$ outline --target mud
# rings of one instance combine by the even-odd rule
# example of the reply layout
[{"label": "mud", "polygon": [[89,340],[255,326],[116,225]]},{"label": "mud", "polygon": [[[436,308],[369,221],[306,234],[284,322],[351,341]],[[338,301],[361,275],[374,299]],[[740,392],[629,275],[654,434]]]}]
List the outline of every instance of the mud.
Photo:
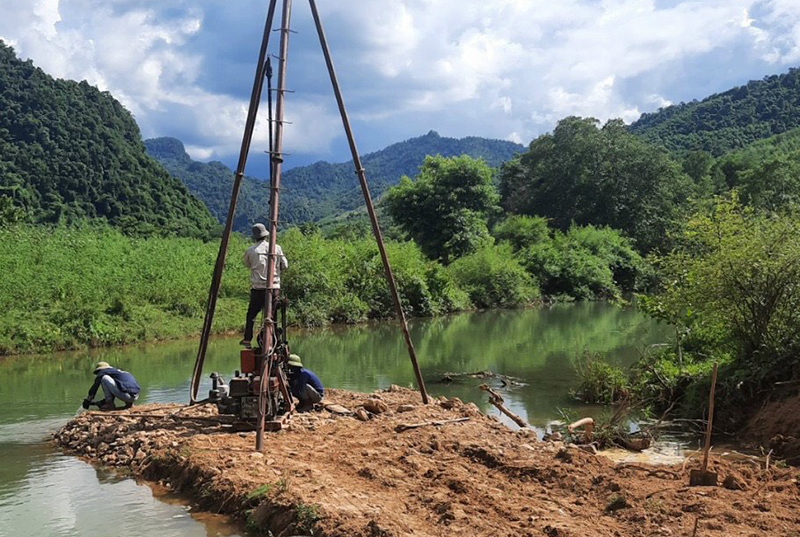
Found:
[{"label": "mud", "polygon": [[745,436],[757,447],[766,452],[771,451],[773,456],[784,460],[793,465],[800,465],[800,392],[793,395],[765,403],[750,420],[745,430]]},{"label": "mud", "polygon": [[[800,536],[800,471],[772,466],[768,471],[754,461],[728,462],[712,458],[711,467],[728,486],[688,488],[689,471],[700,464],[694,459],[668,467],[616,463],[573,446],[537,441],[534,433],[511,431],[493,418],[480,413],[475,405],[440,399],[424,407],[415,392],[393,386],[391,390],[368,395],[332,390],[325,400],[354,411],[373,398],[385,403],[366,405],[383,412],[362,418],[323,411],[293,416],[289,429],[267,435],[265,454],[253,453],[254,433],[232,433],[228,425],[218,423],[214,408],[150,405],[113,413],[90,413],[77,417],[57,433],[54,440],[66,450],[99,464],[113,466],[136,477],[161,482],[193,498],[200,509],[238,516],[253,530],[278,536],[311,535],[331,537],[452,536],[690,536],[697,521],[697,536]],[[434,421],[446,423],[403,430],[404,426]]]}]

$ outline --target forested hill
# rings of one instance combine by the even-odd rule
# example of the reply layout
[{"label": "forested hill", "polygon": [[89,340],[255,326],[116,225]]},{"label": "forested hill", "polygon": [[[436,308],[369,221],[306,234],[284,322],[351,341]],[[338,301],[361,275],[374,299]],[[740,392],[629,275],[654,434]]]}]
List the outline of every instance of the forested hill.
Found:
[{"label": "forested hill", "polygon": [[25,218],[38,223],[73,223],[88,219],[103,219],[127,232],[142,234],[179,234],[200,237],[209,237],[218,226],[203,204],[191,195],[185,186],[146,154],[138,126],[130,113],[110,95],[86,83],[54,79],[28,61],[18,59],[13,49],[0,41],[0,195],[25,211]]},{"label": "forested hill", "polygon": [[[149,155],[159,161],[172,176],[181,180],[192,193],[205,203],[210,212],[220,223],[224,223],[228,210],[233,181],[233,171],[221,162],[204,163],[192,160],[185,150],[183,143],[175,138],[163,137],[144,141]],[[267,214],[269,196],[268,183],[260,180],[245,176],[240,191],[234,223],[234,229],[241,231],[249,230],[252,223]]]},{"label": "forested hill", "polygon": [[653,113],[645,114],[630,126],[631,131],[650,141],[664,146],[671,151],[681,152],[696,150],[703,150],[717,156],[732,150],[744,147],[757,140],[769,137],[800,126],[800,69],[795,68],[784,74],[771,76],[697,101],[670,106]]},{"label": "forested hill", "polygon": [[[378,198],[387,188],[396,184],[403,175],[415,177],[425,157],[429,155],[440,155],[446,157],[465,155],[484,159],[489,166],[496,167],[524,150],[523,146],[508,141],[488,139],[479,137],[453,138],[443,137],[433,130],[424,135],[391,145],[382,150],[365,155],[362,159],[373,198]],[[286,191],[283,198],[288,206],[284,213],[292,221],[315,221],[321,218],[355,209],[364,204],[352,161],[334,164],[322,162],[289,170],[282,178]]]},{"label": "forested hill", "polygon": [[[362,159],[373,197],[377,198],[390,186],[396,184],[403,175],[415,176],[426,155],[456,156],[464,154],[482,158],[491,166],[496,167],[524,149],[521,145],[506,141],[472,137],[460,139],[441,137],[437,132],[432,131],[425,135],[394,144],[382,150],[365,155]],[[352,162],[334,164],[322,161],[311,165],[290,169],[282,174],[281,220],[288,223],[315,221],[363,206],[363,199]],[[225,218],[230,197],[233,172],[221,163],[213,162],[208,164],[192,161],[178,140],[166,138],[145,141],[149,153],[186,184],[190,191],[204,201],[215,216],[221,221]],[[254,221],[263,219],[267,213],[269,194],[266,182],[245,177],[238,206],[235,228],[243,231]]]}]

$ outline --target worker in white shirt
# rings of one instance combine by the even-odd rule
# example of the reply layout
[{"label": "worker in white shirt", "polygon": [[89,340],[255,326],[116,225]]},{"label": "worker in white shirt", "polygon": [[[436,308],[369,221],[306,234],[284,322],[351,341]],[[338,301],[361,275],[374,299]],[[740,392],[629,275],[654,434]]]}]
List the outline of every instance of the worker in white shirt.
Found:
[{"label": "worker in white shirt", "polygon": [[273,304],[278,300],[280,288],[280,274],[282,269],[288,268],[288,262],[280,246],[276,244],[276,252],[275,273],[271,286],[268,282],[269,234],[264,224],[258,223],[252,226],[252,238],[255,243],[247,249],[244,255],[244,264],[251,270],[251,281],[250,300],[246,320],[244,337],[239,344],[249,348],[251,344],[255,319],[263,309],[268,291],[273,292]]}]

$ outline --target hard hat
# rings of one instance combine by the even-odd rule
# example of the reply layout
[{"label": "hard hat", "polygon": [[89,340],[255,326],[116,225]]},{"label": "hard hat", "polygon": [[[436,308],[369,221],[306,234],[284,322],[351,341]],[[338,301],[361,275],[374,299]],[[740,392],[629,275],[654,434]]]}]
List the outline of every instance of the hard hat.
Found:
[{"label": "hard hat", "polygon": [[288,365],[294,367],[303,367],[303,365],[299,356],[300,355],[294,354],[290,354],[289,358],[287,362]]}]

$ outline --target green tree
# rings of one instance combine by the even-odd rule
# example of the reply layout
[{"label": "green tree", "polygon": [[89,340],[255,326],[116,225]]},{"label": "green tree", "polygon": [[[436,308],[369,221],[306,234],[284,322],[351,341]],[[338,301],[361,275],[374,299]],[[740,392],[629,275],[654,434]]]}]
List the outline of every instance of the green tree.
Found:
[{"label": "green tree", "polygon": [[727,376],[739,384],[735,390],[752,396],[775,381],[795,378],[800,372],[797,356],[800,351],[800,253],[800,220],[790,215],[765,215],[741,205],[735,194],[717,199],[710,209],[698,211],[688,222],[685,233],[677,248],[660,262],[664,289],[658,296],[647,301],[646,308],[655,316],[677,320],[689,335],[688,346],[709,357],[732,356],[733,362]]},{"label": "green tree", "polygon": [[491,242],[488,227],[489,218],[497,209],[498,196],[492,183],[492,170],[485,162],[466,156],[449,158],[429,156],[425,159],[416,180],[404,176],[398,185],[388,191],[383,202],[393,220],[416,242],[428,257],[448,262],[475,251]]},{"label": "green tree", "polygon": [[560,121],[552,134],[545,134],[532,142],[528,151],[501,169],[500,190],[503,208],[514,213],[544,216],[558,229],[567,230],[571,224],[605,226],[621,230],[633,240],[638,250],[649,251],[665,245],[668,236],[693,190],[692,181],[665,152],[640,140],[629,133],[621,120],[611,120],[599,129],[597,119],[569,117]]}]

